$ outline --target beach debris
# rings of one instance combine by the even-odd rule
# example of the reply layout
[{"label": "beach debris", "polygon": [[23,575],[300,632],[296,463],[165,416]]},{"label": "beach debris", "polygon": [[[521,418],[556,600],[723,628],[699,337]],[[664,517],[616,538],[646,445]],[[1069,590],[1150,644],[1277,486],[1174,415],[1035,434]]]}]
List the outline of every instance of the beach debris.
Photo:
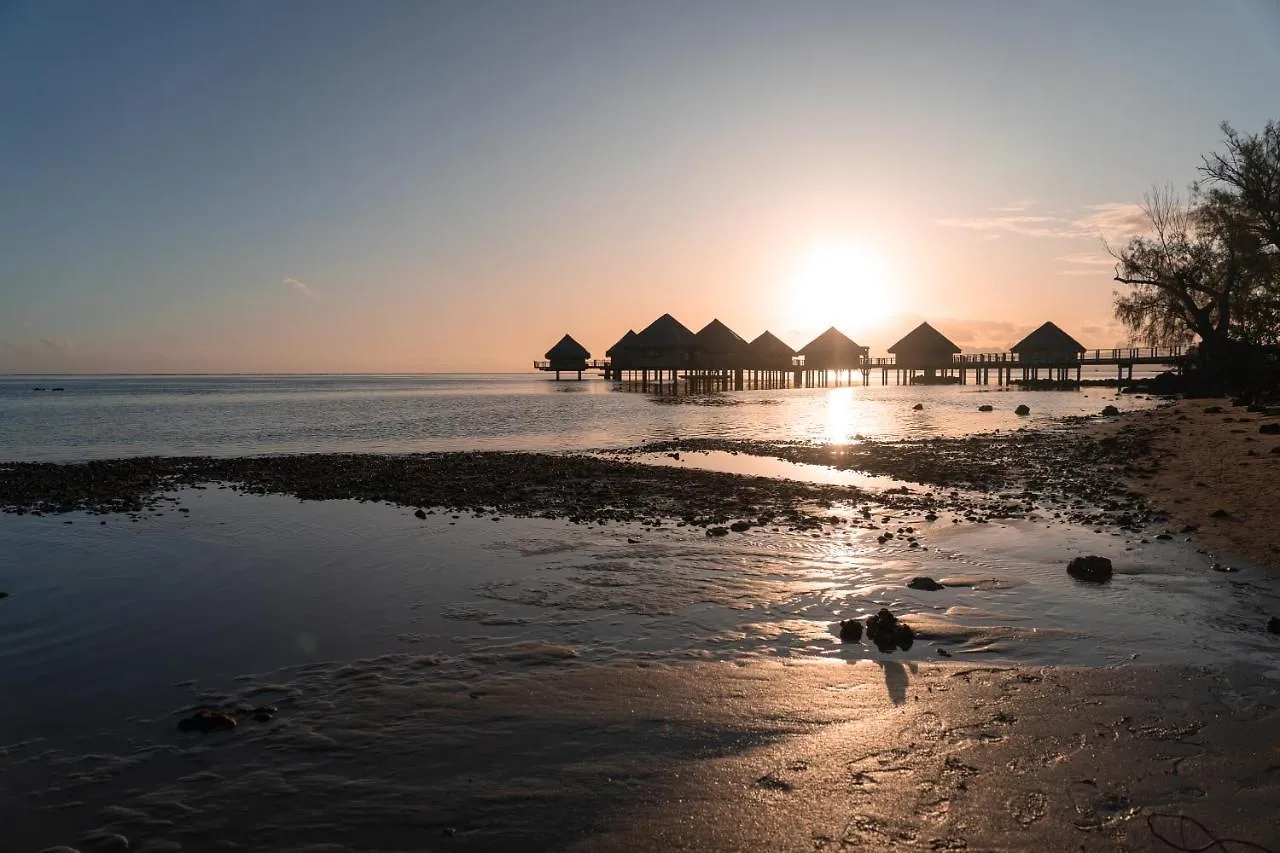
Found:
[{"label": "beach debris", "polygon": [[741,533],[745,532],[751,528],[751,522],[743,520],[739,520],[729,525],[729,529],[734,532]]},{"label": "beach debris", "polygon": [[1112,562],[1107,558],[1094,555],[1073,558],[1068,565],[1067,570],[1069,575],[1079,580],[1097,583],[1105,582],[1111,578],[1113,571]]},{"label": "beach debris", "polygon": [[1259,428],[1259,433],[1267,435],[1280,435],[1280,422],[1274,422],[1272,423],[1262,424]]},{"label": "beach debris", "polygon": [[1022,404],[1017,406],[1015,410],[1015,414],[1021,416],[1025,416],[1030,414],[1030,408],[1026,404]]},{"label": "beach debris", "polygon": [[989,404],[983,404],[978,407],[978,411],[983,412],[990,412],[994,410],[993,406]]},{"label": "beach debris", "polygon": [[1116,406],[1112,405],[1107,405],[1101,410],[1101,415],[1105,417],[1114,417],[1119,416],[1120,412]]},{"label": "beach debris", "polygon": [[415,517],[421,520],[426,518],[426,513],[423,509],[419,508],[414,513]]},{"label": "beach debris", "polygon": [[841,620],[839,624],[840,628],[839,637],[843,643],[857,643],[861,641],[863,630],[861,622],[855,619],[849,619],[847,620]]},{"label": "beach debris", "polygon": [[706,533],[707,537],[719,537],[727,535],[729,531],[728,527],[720,526],[715,526],[707,528]]},{"label": "beach debris", "polygon": [[911,589],[927,591],[936,591],[947,588],[942,584],[931,578],[926,576],[916,576],[906,585]]},{"label": "beach debris", "polygon": [[1276,617],[1272,616],[1269,620],[1267,629],[1269,633],[1276,634],[1280,634],[1280,617]]},{"label": "beach debris", "polygon": [[924,409],[923,403],[916,403],[911,409],[915,411],[919,411]]},{"label": "beach debris", "polygon": [[182,731],[195,731],[204,733],[234,729],[237,724],[234,716],[224,712],[207,709],[200,709],[193,715],[178,721],[178,728]]},{"label": "beach debris", "polygon": [[868,639],[872,641],[882,653],[891,653],[896,648],[906,651],[912,647],[914,640],[914,633],[910,627],[899,621],[887,608],[882,608],[878,613],[868,618],[866,631]]}]

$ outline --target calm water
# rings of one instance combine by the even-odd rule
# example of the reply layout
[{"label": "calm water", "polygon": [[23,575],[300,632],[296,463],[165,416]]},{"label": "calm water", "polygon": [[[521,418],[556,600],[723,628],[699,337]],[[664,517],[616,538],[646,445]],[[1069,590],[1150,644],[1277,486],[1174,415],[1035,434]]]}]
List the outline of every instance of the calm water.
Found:
[{"label": "calm water", "polygon": [[[1248,570],[1228,576],[1208,569],[1214,559],[1182,541],[1155,542],[1044,523],[968,525],[898,515],[889,523],[914,525],[925,548],[917,551],[847,526],[826,536],[755,530],[747,535],[711,540],[695,527],[578,526],[557,521],[433,515],[421,522],[403,508],[341,501],[310,503],[209,488],[183,490],[161,513],[145,516],[0,517],[0,629],[0,743],[33,736],[111,744],[172,729],[171,712],[244,673],[400,652],[447,655],[495,668],[493,649],[530,641],[572,648],[572,666],[639,658],[671,661],[752,656],[875,657],[869,646],[843,647],[831,633],[835,621],[889,606],[930,633],[905,658],[935,658],[940,644],[960,658],[1111,666],[1131,660],[1209,664],[1229,658],[1274,668],[1276,639],[1252,628],[1280,605],[1274,587]],[[557,384],[538,376],[97,378],[0,378],[0,460],[69,460],[133,455],[492,449],[574,450],[635,445],[648,439],[705,436],[842,441],[852,438],[949,435],[1054,423],[1056,418],[1153,403],[1097,388],[1078,392],[1021,392],[982,387],[865,387],[733,392],[672,403],[652,395],[619,391],[601,380]],[[739,456],[689,453],[681,465],[885,487],[858,475]],[[1118,578],[1106,587],[1083,587],[1064,575],[1064,559],[1075,553],[1103,553],[1115,559]],[[908,591],[905,581],[918,574],[959,581],[940,593]],[[1033,408],[1030,419],[1011,414],[1020,402]]]},{"label": "calm water", "polygon": [[[657,395],[619,391],[601,379],[555,383],[540,375],[499,375],[184,377],[0,377],[0,460],[60,461],[145,455],[233,455],[329,451],[392,452],[485,449],[557,451],[629,446],[651,439],[711,437],[845,441],[857,435],[882,438],[962,434],[1042,423],[1067,415],[1095,414],[1109,402],[1125,408],[1149,403],[1101,387],[1074,392],[999,391],[996,386],[932,387],[867,386],[734,392],[690,398],[676,405]],[[1012,411],[1021,402],[1032,407],[1031,418],[1018,418]],[[979,414],[977,406],[990,402],[998,411]],[[65,388],[59,392],[31,390],[38,386]]]}]

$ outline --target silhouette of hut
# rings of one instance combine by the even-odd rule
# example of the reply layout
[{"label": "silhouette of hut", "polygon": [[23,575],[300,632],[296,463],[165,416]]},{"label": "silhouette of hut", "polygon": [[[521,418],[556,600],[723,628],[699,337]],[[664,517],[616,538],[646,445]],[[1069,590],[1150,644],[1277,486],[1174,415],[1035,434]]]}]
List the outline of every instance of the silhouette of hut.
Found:
[{"label": "silhouette of hut", "polygon": [[558,343],[545,353],[545,357],[548,361],[550,370],[581,371],[587,369],[587,361],[592,357],[588,351],[567,333]]},{"label": "silhouette of hut", "polygon": [[860,346],[835,328],[831,327],[799,350],[799,355],[804,356],[804,370],[847,370],[861,368],[867,356],[868,348]]},{"label": "silhouette of hut", "polygon": [[1012,347],[1011,352],[1017,354],[1020,362],[1026,364],[1060,364],[1077,362],[1086,348],[1055,324],[1051,322],[1046,322]]},{"label": "silhouette of hut", "polygon": [[751,365],[752,359],[752,352],[747,341],[716,318],[694,335],[702,350],[698,354],[697,367],[707,369],[742,369]]},{"label": "silhouette of hut", "polygon": [[610,367],[614,370],[623,370],[628,368],[628,362],[632,355],[632,351],[637,334],[634,330],[628,330],[628,332],[606,351],[605,355],[610,361]]},{"label": "silhouette of hut", "polygon": [[689,369],[696,366],[696,354],[701,348],[695,334],[669,314],[664,314],[636,335],[631,344],[629,363],[630,369],[640,370],[655,369]]},{"label": "silhouette of hut", "polygon": [[960,352],[960,348],[927,323],[923,322],[895,344],[888,348],[889,353],[894,354],[897,367],[908,369],[925,369],[931,371],[935,368],[944,367],[951,363],[953,355]]},{"label": "silhouette of hut", "polygon": [[753,365],[756,369],[789,371],[793,369],[793,359],[796,354],[795,350],[770,332],[766,330],[748,345],[753,356]]}]

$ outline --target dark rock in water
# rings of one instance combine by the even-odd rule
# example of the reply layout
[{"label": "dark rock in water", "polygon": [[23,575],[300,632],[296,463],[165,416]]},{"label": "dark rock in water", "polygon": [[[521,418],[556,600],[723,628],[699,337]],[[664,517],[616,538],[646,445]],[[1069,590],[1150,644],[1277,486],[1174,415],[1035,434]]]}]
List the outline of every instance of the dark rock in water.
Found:
[{"label": "dark rock in water", "polygon": [[735,522],[728,527],[731,531],[740,533],[745,532],[752,526],[750,522],[743,520]]},{"label": "dark rock in water", "polygon": [[952,656],[950,652],[943,648],[939,647],[937,650],[937,654],[942,657],[948,657],[948,658]]},{"label": "dark rock in water", "polygon": [[1264,424],[1259,427],[1259,433],[1269,435],[1280,435],[1280,423],[1267,423],[1269,424]]},{"label": "dark rock in water", "polygon": [[8,598],[9,594],[7,591],[0,590],[0,599]]},{"label": "dark rock in water", "polygon": [[236,725],[236,718],[228,713],[206,709],[201,709],[192,716],[179,721],[178,726],[179,730],[184,731],[210,732],[233,729]]},{"label": "dark rock in water", "polygon": [[1209,513],[1210,517],[1215,518],[1226,518],[1230,517],[1230,513],[1224,509],[1219,508]]},{"label": "dark rock in water", "polygon": [[706,536],[713,537],[726,536],[729,532],[729,528],[722,526],[716,526],[706,529]]},{"label": "dark rock in water", "polygon": [[919,576],[912,579],[906,586],[912,589],[927,591],[936,591],[946,588],[944,585],[927,576]]},{"label": "dark rock in water", "polygon": [[994,410],[993,406],[989,404],[983,404],[978,407],[979,412],[990,412]]},{"label": "dark rock in water", "polygon": [[887,609],[882,608],[879,612],[867,620],[867,636],[877,647],[883,653],[891,653],[896,647],[905,651],[911,648],[914,642],[914,632],[906,624],[901,622]]},{"label": "dark rock in water", "polygon": [[861,641],[863,630],[861,623],[857,619],[840,620],[840,630],[839,635],[842,642],[847,643],[856,643]]},{"label": "dark rock in water", "polygon": [[1029,406],[1023,404],[1018,406],[1015,410],[1015,414],[1021,416],[1025,416],[1030,414],[1030,410]]},{"label": "dark rock in water", "polygon": [[1224,410],[1222,406],[1209,406],[1203,410],[1205,414],[1221,414]]},{"label": "dark rock in water", "polygon": [[1067,568],[1068,574],[1079,580],[1094,582],[1104,582],[1111,578],[1113,570],[1111,561],[1107,558],[1099,556],[1083,556],[1072,559]]},{"label": "dark rock in water", "polygon": [[1273,634],[1280,634],[1280,617],[1270,617],[1268,624],[1268,631]]},{"label": "dark rock in water", "polygon": [[63,387],[54,387],[50,389],[53,392],[61,392],[65,390]]},{"label": "dark rock in water", "polygon": [[923,403],[917,403],[911,408],[916,411],[923,410],[924,406],[923,407]]},{"label": "dark rock in water", "polygon": [[1114,417],[1119,416],[1120,412],[1118,408],[1113,405],[1108,405],[1101,410],[1101,415],[1105,417]]},{"label": "dark rock in water", "polygon": [[414,516],[419,519],[426,519],[426,513],[423,509],[419,508],[414,512]]},{"label": "dark rock in water", "polygon": [[1236,568],[1215,562],[1211,567],[1212,570],[1223,573],[1233,573],[1239,571]]}]

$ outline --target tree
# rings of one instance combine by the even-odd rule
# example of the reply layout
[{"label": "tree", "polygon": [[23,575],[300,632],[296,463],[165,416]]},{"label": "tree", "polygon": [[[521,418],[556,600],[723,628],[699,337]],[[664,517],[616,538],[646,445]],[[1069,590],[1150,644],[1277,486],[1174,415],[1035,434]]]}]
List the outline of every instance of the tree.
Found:
[{"label": "tree", "polygon": [[1120,250],[1108,248],[1117,261],[1114,279],[1130,288],[1115,295],[1115,314],[1135,336],[1154,346],[1199,341],[1200,364],[1219,374],[1241,345],[1274,345],[1280,343],[1280,189],[1280,126],[1270,122],[1262,135],[1242,136],[1225,123],[1226,153],[1204,157],[1202,182],[1192,188],[1190,200],[1185,205],[1171,189],[1155,190],[1146,196],[1145,210],[1151,226],[1148,234],[1134,238]]}]

